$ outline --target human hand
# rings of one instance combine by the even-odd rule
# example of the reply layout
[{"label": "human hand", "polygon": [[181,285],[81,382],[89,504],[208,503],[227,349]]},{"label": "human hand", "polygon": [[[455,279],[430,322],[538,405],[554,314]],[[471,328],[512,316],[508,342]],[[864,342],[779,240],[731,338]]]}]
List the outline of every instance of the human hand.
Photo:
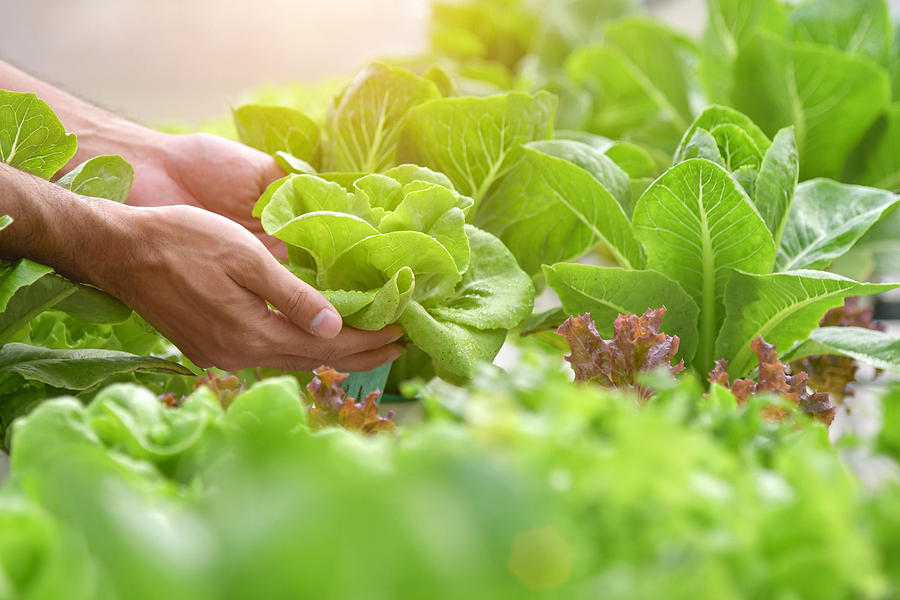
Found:
[{"label": "human hand", "polygon": [[[171,341],[195,364],[203,369],[213,366],[230,371],[256,366],[307,371],[326,364],[340,370],[366,371],[397,358],[402,350],[395,343],[403,332],[396,324],[374,333],[341,327],[341,319],[325,298],[285,269],[252,234],[236,223],[196,207],[174,206],[143,209],[119,206],[118,235],[109,245],[129,249],[124,261],[113,252],[104,268],[95,270],[91,281],[126,302]],[[267,301],[278,309],[272,311]]]},{"label": "human hand", "polygon": [[283,260],[287,258],[284,243],[265,234],[259,221],[251,215],[253,206],[271,182],[284,176],[284,172],[270,156],[237,142],[207,134],[174,135],[145,131],[143,137],[151,142],[142,146],[146,150],[130,156],[135,168],[135,181],[127,203],[144,207],[175,205],[196,206],[223,216],[239,224],[256,235],[274,255]]}]

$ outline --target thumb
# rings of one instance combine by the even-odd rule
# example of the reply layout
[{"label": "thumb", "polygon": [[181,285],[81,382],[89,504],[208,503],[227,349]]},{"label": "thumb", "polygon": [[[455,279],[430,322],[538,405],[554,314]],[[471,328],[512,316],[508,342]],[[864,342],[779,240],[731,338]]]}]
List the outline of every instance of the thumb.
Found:
[{"label": "thumb", "polygon": [[260,175],[262,183],[262,189],[264,190],[273,182],[286,176],[285,171],[280,167],[275,159],[271,156],[261,153]]},{"label": "thumb", "polygon": [[262,269],[251,272],[248,276],[252,279],[246,287],[273,305],[293,323],[302,329],[320,337],[329,339],[338,335],[342,328],[342,320],[338,312],[322,294],[301,280],[268,254]]}]

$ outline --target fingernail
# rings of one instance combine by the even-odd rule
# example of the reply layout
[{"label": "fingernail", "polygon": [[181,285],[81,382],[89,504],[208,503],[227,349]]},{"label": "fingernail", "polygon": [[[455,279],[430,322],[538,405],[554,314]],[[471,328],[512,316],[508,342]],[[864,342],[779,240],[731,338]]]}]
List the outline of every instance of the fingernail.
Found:
[{"label": "fingernail", "polygon": [[341,331],[342,325],[342,321],[339,315],[333,311],[328,309],[323,309],[314,317],[310,324],[310,328],[313,333],[319,336],[327,339],[334,338]]},{"label": "fingernail", "polygon": [[392,362],[396,360],[400,357],[402,353],[402,349],[398,349],[390,355],[387,361],[388,362]]}]

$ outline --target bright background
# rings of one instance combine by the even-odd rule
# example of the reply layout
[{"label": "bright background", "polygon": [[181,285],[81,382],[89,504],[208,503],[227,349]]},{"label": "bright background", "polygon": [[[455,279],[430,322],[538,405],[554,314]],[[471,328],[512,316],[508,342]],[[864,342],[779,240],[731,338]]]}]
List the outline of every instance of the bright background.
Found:
[{"label": "bright background", "polygon": [[[353,73],[370,58],[412,54],[426,49],[427,0],[0,0],[0,58],[87,100],[147,124],[174,119],[195,122],[227,114],[229,100],[238,102],[243,92],[262,84],[291,80],[313,82],[330,75]],[[686,32],[700,32],[705,18],[705,0],[656,0],[648,3],[661,17]]]}]

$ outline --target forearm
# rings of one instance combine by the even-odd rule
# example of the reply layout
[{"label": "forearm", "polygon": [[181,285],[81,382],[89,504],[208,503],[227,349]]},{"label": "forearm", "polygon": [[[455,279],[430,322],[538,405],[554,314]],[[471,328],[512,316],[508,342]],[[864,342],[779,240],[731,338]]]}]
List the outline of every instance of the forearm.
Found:
[{"label": "forearm", "polygon": [[107,154],[119,154],[133,164],[139,164],[153,155],[166,135],[146,128],[81,100],[31,76],[0,60],[0,89],[19,92],[32,92],[49,104],[68,131],[76,134],[78,141],[78,150],[75,156],[64,168],[63,173],[92,157]]},{"label": "forearm", "polygon": [[0,259],[11,260],[26,258],[51,267],[61,274],[73,280],[96,285],[105,288],[114,274],[113,264],[125,265],[129,258],[127,254],[129,227],[135,209],[113,202],[76,195],[61,187],[0,163],[0,215],[9,215],[14,221],[0,232]]}]

